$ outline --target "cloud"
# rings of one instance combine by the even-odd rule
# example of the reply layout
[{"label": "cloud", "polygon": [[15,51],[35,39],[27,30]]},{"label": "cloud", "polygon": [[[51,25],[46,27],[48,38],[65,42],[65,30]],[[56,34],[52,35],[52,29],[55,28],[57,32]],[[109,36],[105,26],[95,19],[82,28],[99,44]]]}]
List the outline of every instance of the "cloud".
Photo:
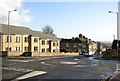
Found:
[{"label": "cloud", "polygon": [[31,20],[31,18],[29,14],[29,10],[24,8],[23,5],[23,0],[3,0],[1,1],[0,2],[0,23],[2,23],[7,24],[8,22],[8,11],[13,11],[11,10],[17,9],[17,11],[13,12],[10,13],[10,24],[15,25],[20,25],[25,23],[29,23]]}]

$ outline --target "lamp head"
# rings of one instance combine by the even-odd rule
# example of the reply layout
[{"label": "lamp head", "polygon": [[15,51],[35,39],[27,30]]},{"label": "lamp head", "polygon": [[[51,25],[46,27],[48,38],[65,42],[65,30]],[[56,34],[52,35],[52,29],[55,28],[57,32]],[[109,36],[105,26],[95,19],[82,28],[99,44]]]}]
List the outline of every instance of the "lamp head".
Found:
[{"label": "lamp head", "polygon": [[109,11],[109,13],[112,13],[112,11]]},{"label": "lamp head", "polygon": [[13,10],[16,11],[17,11],[17,9]]}]

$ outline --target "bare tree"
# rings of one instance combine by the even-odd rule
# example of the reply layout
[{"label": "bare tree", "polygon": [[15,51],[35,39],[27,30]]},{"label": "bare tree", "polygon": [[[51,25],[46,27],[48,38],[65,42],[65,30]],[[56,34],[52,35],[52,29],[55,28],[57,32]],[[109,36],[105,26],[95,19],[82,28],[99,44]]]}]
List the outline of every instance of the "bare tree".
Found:
[{"label": "bare tree", "polygon": [[54,36],[56,35],[52,32],[54,32],[51,26],[47,25],[43,28],[42,29],[43,33],[50,34]]}]

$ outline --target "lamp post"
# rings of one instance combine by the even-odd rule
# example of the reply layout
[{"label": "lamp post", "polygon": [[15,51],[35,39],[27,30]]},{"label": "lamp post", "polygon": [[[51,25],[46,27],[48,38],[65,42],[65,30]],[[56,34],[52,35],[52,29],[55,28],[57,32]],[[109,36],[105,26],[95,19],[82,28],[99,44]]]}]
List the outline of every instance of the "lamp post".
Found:
[{"label": "lamp post", "polygon": [[[117,60],[119,55],[119,49],[118,51],[119,45],[119,19],[118,12],[109,11],[109,13],[113,13],[117,14]],[[117,67],[116,70],[118,70],[118,64],[115,66]]]},{"label": "lamp post", "polygon": [[10,52],[9,48],[10,38],[10,13],[18,10],[15,10],[17,9],[10,11],[8,11],[8,38],[6,39],[8,39],[7,43],[8,41],[8,46],[7,51],[9,56],[9,50]]},{"label": "lamp post", "polygon": [[118,13],[118,12],[109,11],[109,13],[116,13],[117,15],[117,55],[119,52],[118,53],[119,44],[119,22],[118,18],[119,20]]},{"label": "lamp post", "polygon": [[115,40],[115,35],[113,33],[113,40]]},{"label": "lamp post", "polygon": [[119,22],[118,18],[119,20],[118,13],[118,12],[109,11],[109,13],[116,13],[117,15],[117,38],[119,41]]}]

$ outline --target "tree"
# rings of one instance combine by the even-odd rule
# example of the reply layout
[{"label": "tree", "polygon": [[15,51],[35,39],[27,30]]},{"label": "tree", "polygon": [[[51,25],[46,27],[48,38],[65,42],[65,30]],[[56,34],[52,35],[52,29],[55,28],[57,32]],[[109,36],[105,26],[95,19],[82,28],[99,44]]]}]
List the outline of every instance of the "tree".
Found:
[{"label": "tree", "polygon": [[50,34],[54,36],[56,35],[52,32],[54,32],[51,26],[47,25],[43,28],[42,29],[43,33]]},{"label": "tree", "polygon": [[[114,40],[112,44],[112,49],[117,49],[117,40]],[[119,42],[119,49],[120,47],[120,40]]]},{"label": "tree", "polygon": [[82,38],[82,34],[79,34],[79,38]]}]

